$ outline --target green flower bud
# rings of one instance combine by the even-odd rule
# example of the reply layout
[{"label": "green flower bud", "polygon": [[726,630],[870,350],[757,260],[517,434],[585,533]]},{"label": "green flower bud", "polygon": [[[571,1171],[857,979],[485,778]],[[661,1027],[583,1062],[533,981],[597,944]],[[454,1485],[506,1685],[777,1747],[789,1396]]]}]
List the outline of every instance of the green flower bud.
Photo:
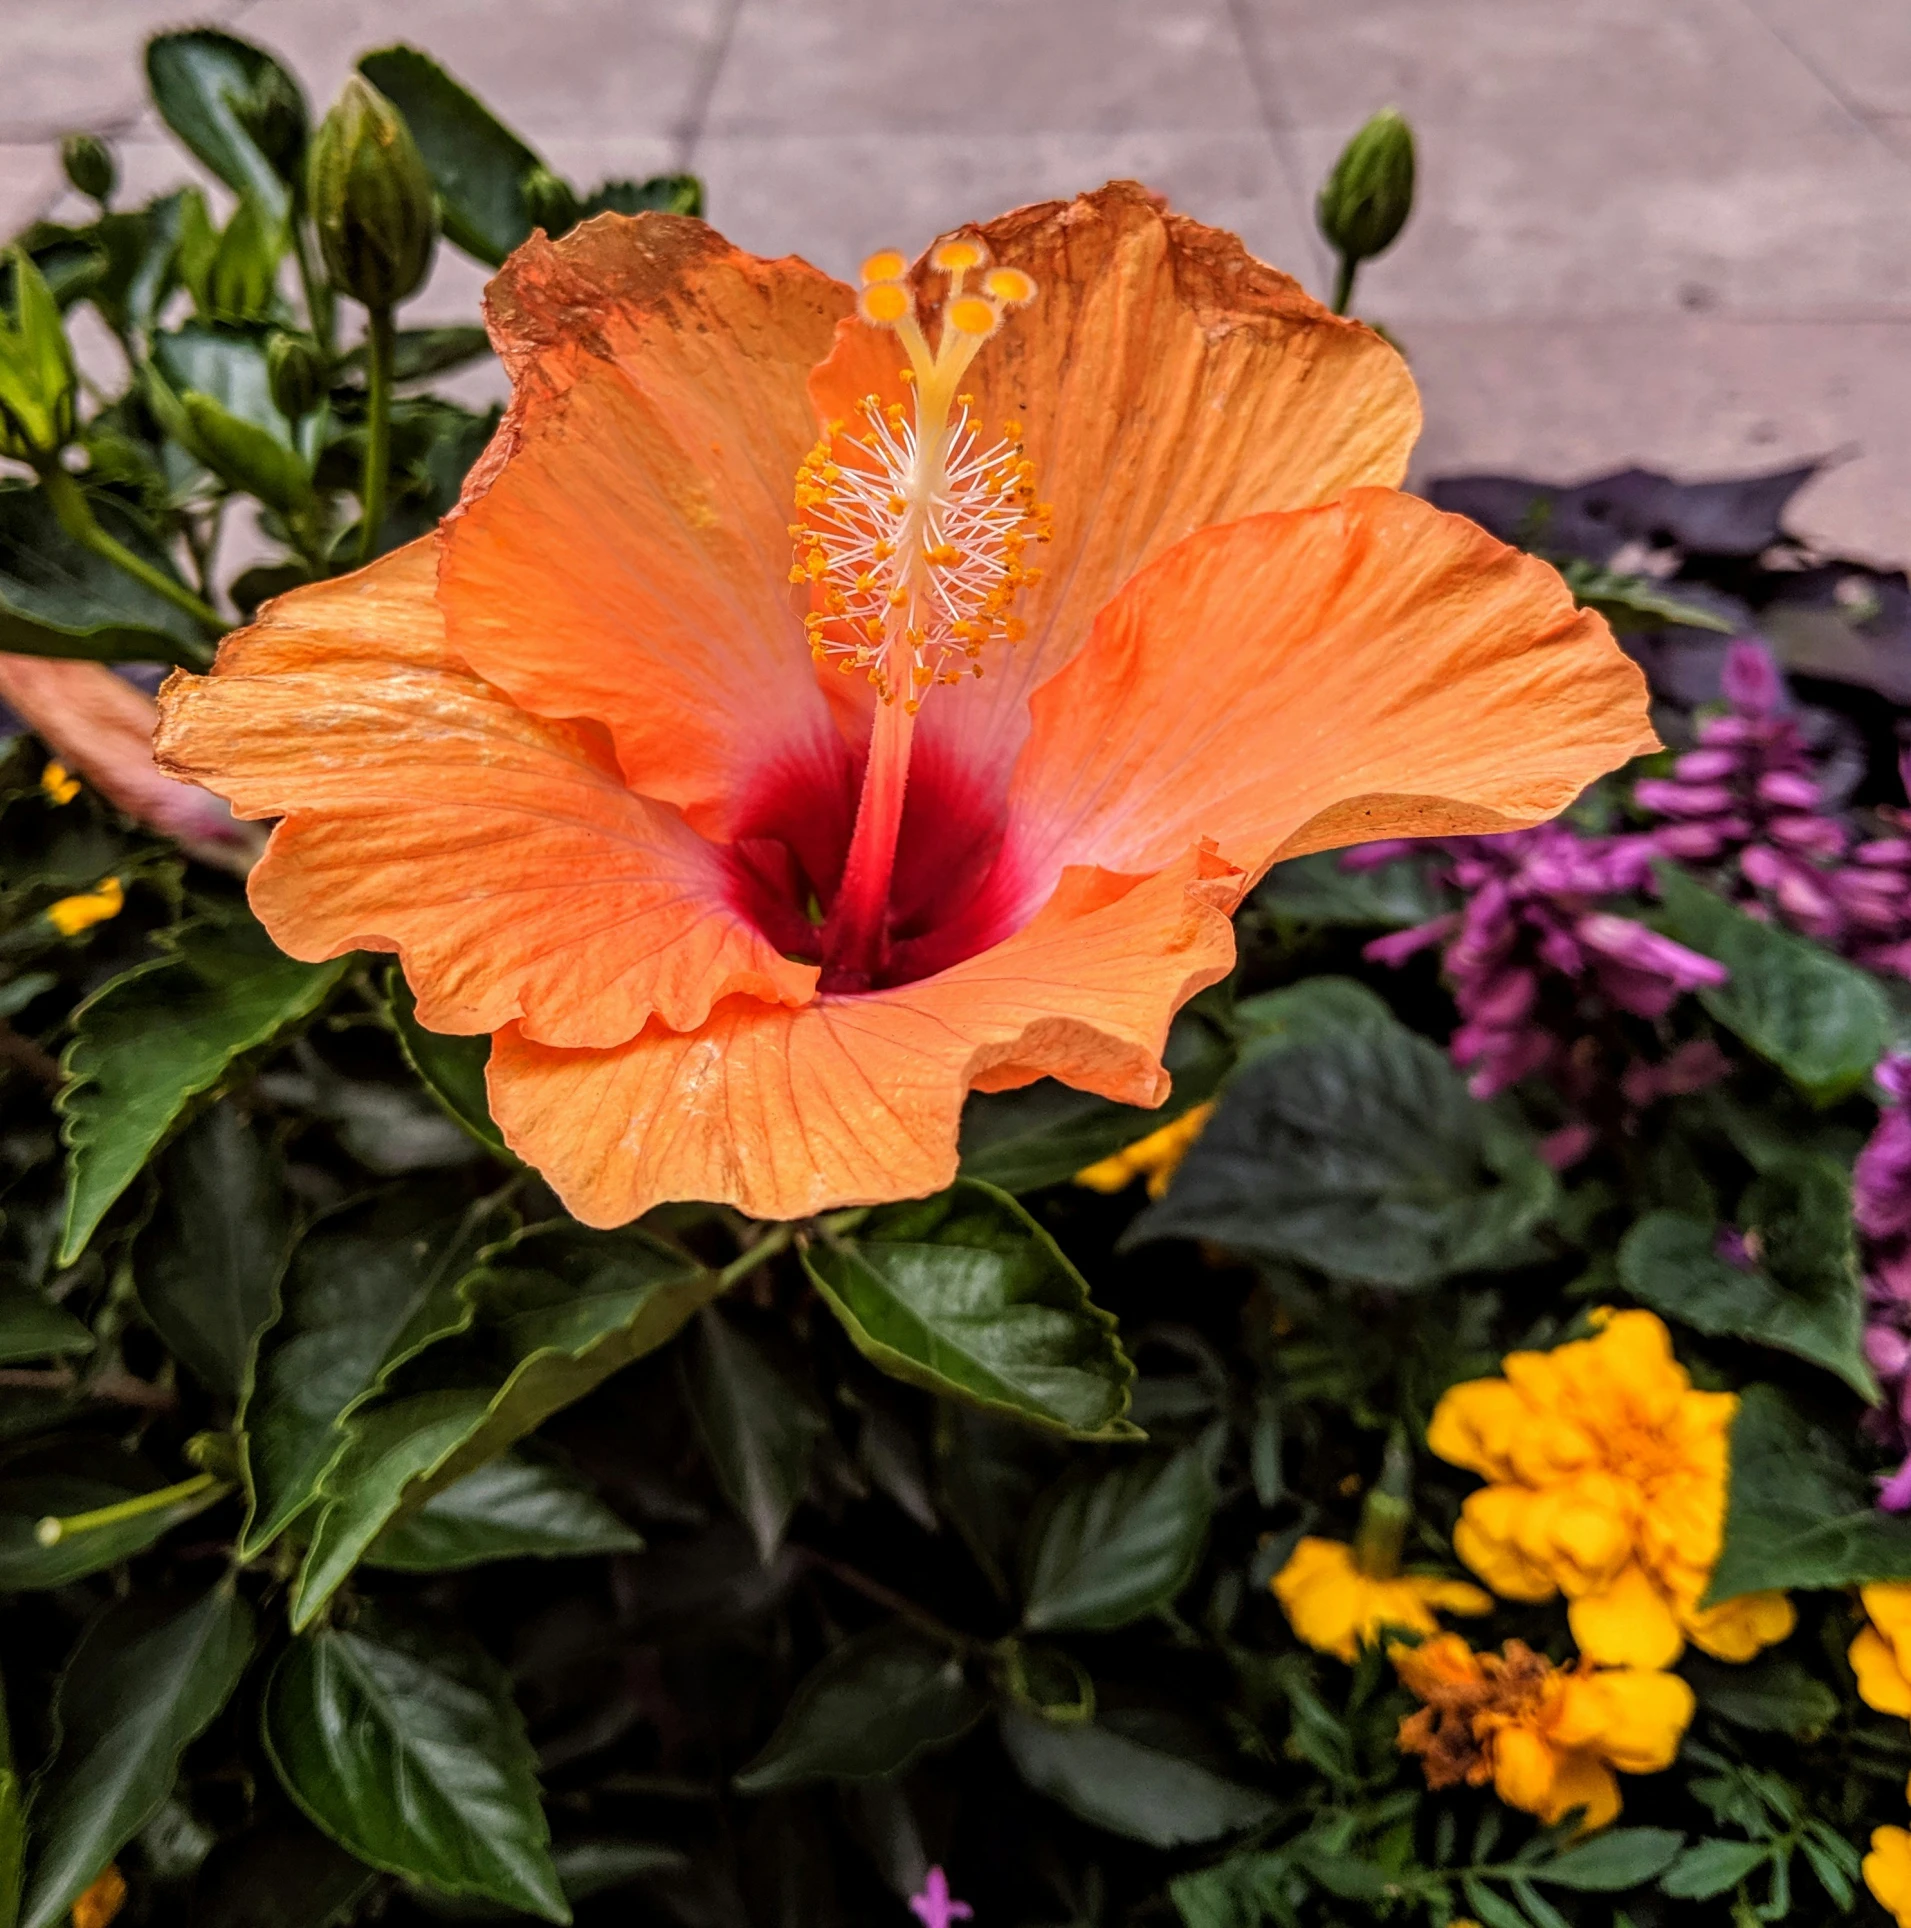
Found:
[{"label": "green flower bud", "polygon": [[38,465],[55,456],[74,437],[77,373],[57,305],[37,266],[22,248],[6,251],[12,279],[13,315],[0,314],[0,455]]},{"label": "green flower bud", "polygon": [[260,68],[247,94],[234,102],[237,118],[278,175],[287,182],[293,181],[307,142],[308,120],[305,100],[294,79],[274,62]]},{"label": "green flower bud", "polygon": [[332,284],[370,308],[384,311],[414,292],[430,265],[438,221],[431,182],[405,121],[388,99],[355,73],[317,131],[309,155],[308,204]]},{"label": "green flower bud", "polygon": [[1347,144],[1322,188],[1316,205],[1319,230],[1349,268],[1384,251],[1397,238],[1412,210],[1415,179],[1415,152],[1412,131],[1400,113],[1390,108],[1372,117]]},{"label": "green flower bud", "polygon": [[75,189],[105,207],[117,186],[117,167],[110,147],[98,136],[75,132],[65,137],[61,148],[63,166],[68,180]]},{"label": "green flower bud", "polygon": [[580,206],[576,194],[563,179],[544,166],[538,164],[523,177],[520,189],[524,206],[534,225],[545,230],[548,237],[555,238],[569,231],[578,221]]},{"label": "green flower bud", "polygon": [[288,421],[296,422],[312,412],[327,390],[327,362],[316,343],[307,336],[276,330],[267,343],[267,358],[270,388],[274,405]]}]

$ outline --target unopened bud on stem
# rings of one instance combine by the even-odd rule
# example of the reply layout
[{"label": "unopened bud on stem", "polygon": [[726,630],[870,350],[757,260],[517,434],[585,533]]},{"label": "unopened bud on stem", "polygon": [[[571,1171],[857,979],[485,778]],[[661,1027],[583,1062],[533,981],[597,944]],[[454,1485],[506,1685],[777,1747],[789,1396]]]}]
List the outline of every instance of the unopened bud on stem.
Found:
[{"label": "unopened bud on stem", "polygon": [[68,181],[79,192],[95,201],[104,209],[109,202],[117,184],[117,167],[111,150],[103,139],[87,133],[75,133],[67,136],[62,143],[62,162]]},{"label": "unopened bud on stem", "polygon": [[438,225],[432,184],[405,121],[391,102],[359,75],[353,75],[318,130],[310,150],[308,203],[326,266],[335,286],[374,311],[387,311],[418,288],[429,266]]},{"label": "unopened bud on stem", "polygon": [[543,229],[552,239],[561,236],[576,224],[580,209],[576,194],[567,182],[542,164],[532,168],[522,179],[521,192],[525,208],[535,226]]},{"label": "unopened bud on stem", "polygon": [[1345,313],[1358,264],[1385,251],[1398,236],[1412,211],[1415,183],[1415,147],[1410,125],[1391,107],[1372,117],[1345,147],[1322,188],[1317,203],[1317,222],[1322,234],[1341,259],[1335,311]]},{"label": "unopened bud on stem", "polygon": [[279,330],[270,337],[267,347],[268,376],[274,405],[289,422],[296,422],[311,413],[325,393],[327,373],[325,358],[310,337]]}]

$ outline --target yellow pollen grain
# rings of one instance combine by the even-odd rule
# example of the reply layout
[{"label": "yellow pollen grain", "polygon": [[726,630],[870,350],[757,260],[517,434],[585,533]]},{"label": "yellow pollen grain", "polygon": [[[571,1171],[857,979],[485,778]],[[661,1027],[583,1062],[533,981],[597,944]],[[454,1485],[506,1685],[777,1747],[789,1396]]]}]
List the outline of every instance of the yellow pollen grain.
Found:
[{"label": "yellow pollen grain", "polygon": [[998,321],[998,311],[990,302],[979,297],[970,296],[960,298],[948,304],[944,311],[946,322],[961,334],[976,337],[985,337],[994,331]]},{"label": "yellow pollen grain", "polygon": [[907,264],[903,255],[895,249],[885,249],[872,253],[861,263],[860,276],[864,284],[899,280],[906,272]]},{"label": "yellow pollen grain", "polygon": [[943,242],[936,247],[931,256],[932,267],[946,273],[961,273],[981,265],[984,258],[982,249],[972,241],[957,239]]},{"label": "yellow pollen grain", "polygon": [[890,325],[902,320],[913,311],[913,300],[906,288],[896,282],[882,282],[864,289],[858,306],[864,319],[878,325]]}]

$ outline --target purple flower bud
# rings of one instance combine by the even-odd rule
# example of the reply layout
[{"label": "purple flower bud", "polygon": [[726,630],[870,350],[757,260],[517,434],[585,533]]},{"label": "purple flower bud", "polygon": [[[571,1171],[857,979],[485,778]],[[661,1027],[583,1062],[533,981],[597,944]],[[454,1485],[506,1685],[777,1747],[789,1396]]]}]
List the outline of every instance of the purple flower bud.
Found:
[{"label": "purple flower bud", "polygon": [[1699,819],[1718,815],[1730,809],[1735,801],[1730,789],[1722,785],[1694,786],[1671,780],[1646,779],[1635,785],[1634,798],[1641,807],[1664,815],[1687,819]]},{"label": "purple flower bud", "polygon": [[1784,705],[1785,689],[1783,678],[1770,652],[1757,640],[1741,639],[1730,644],[1722,670],[1721,687],[1726,701],[1742,716],[1763,717],[1776,714]]},{"label": "purple flower bud", "polygon": [[1373,940],[1363,947],[1362,955],[1365,959],[1397,968],[1418,952],[1442,941],[1458,927],[1461,921],[1458,913],[1449,913],[1417,926]]},{"label": "purple flower bud", "polygon": [[1742,759],[1733,749],[1720,747],[1701,749],[1685,753],[1675,762],[1675,773],[1679,780],[1689,783],[1705,783],[1714,782],[1733,776],[1742,766]]},{"label": "purple flower bud", "polygon": [[1416,853],[1425,847],[1414,840],[1390,839],[1353,847],[1342,852],[1338,861],[1338,868],[1352,872],[1376,869]]},{"label": "purple flower bud", "polygon": [[1896,1327],[1880,1323],[1869,1326],[1864,1333],[1864,1350],[1867,1361],[1882,1379],[1895,1380],[1904,1374],[1911,1361],[1911,1341]]},{"label": "purple flower bud", "polygon": [[1896,1473],[1881,1483],[1877,1503],[1881,1510],[1898,1513],[1911,1509],[1911,1457],[1907,1457]]},{"label": "purple flower bud", "polygon": [[1725,847],[1725,837],[1716,825],[1704,823],[1681,823],[1669,825],[1653,833],[1654,841],[1663,854],[1684,862],[1703,863],[1719,856]]},{"label": "purple flower bud", "polygon": [[1722,984],[1730,976],[1725,966],[1679,944],[1633,920],[1602,912],[1581,917],[1575,927],[1576,936],[1591,950],[1637,970],[1662,976],[1681,989]]},{"label": "purple flower bud", "polygon": [[1596,1142],[1596,1134],[1590,1124],[1574,1123],[1560,1128],[1541,1140],[1537,1146],[1538,1156],[1555,1171],[1562,1172],[1581,1162],[1592,1150]]},{"label": "purple flower bud", "polygon": [[1759,777],[1756,786],[1757,793],[1764,800],[1788,809],[1808,811],[1816,809],[1821,801],[1820,786],[1809,777],[1795,770],[1779,769],[1766,771]]},{"label": "purple flower bud", "polygon": [[1895,871],[1911,871],[1911,839],[1889,838],[1864,841],[1855,846],[1850,854],[1854,862],[1869,867]]},{"label": "purple flower bud", "polygon": [[1843,827],[1829,818],[1797,815],[1772,816],[1766,827],[1768,836],[1775,842],[1790,849],[1827,857],[1836,857],[1842,854],[1846,839]]}]

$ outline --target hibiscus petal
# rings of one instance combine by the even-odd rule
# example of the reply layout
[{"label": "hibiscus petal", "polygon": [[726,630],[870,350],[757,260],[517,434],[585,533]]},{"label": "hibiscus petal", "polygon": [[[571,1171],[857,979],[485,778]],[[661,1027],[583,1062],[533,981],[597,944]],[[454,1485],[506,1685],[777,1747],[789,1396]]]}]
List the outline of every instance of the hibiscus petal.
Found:
[{"label": "hibiscus petal", "polygon": [[812,671],[790,573],[794,472],[816,436],[805,380],[853,299],[847,289],[799,260],[763,261],[733,248],[702,223],[671,216],[604,216],[552,244],[538,236],[515,254],[486,293],[491,333],[515,385],[511,408],[442,534],[442,603],[452,648],[479,674],[540,716],[593,718],[608,727],[630,786],[683,809],[697,830],[730,837],[748,815],[748,778],[769,749],[821,739],[842,755]]},{"label": "hibiscus petal", "polygon": [[[1055,505],[1053,543],[1032,555],[1045,577],[1018,605],[1030,634],[1012,653],[992,650],[983,684],[924,706],[924,738],[947,738],[965,760],[1007,770],[1027,730],[1027,696],[1080,648],[1098,611],[1132,573],[1198,528],[1267,510],[1313,506],[1359,484],[1397,485],[1420,427],[1419,399],[1402,359],[1367,327],[1332,315],[1287,276],[1251,258],[1236,237],[1172,213],[1135,182],[1117,182],[1076,200],[1026,206],[976,230],[996,260],[1026,270],[1039,285],[1034,307],[1010,316],[964,377],[985,434],[996,436],[1006,418],[1020,419],[1041,495]],[[819,417],[844,416],[868,392],[900,400],[902,355],[892,335],[851,319],[812,383]],[[917,267],[925,307],[941,300],[947,282]]]},{"label": "hibiscus petal", "polygon": [[812,992],[817,971],[784,958],[726,902],[721,856],[669,809],[629,794],[596,731],[530,716],[466,670],[448,653],[433,601],[434,553],[427,538],[358,573],[272,602],[257,624],[227,640],[209,677],[169,679],[157,749],[162,766],[230,797],[242,816],[285,815],[249,883],[253,905],[279,945],[313,961],[360,948],[399,951],[424,1023],[437,1030],[473,1034],[514,1022],[554,1045],[610,1045],[634,1036],[651,1016],[683,1029],[703,1022],[715,1000],[735,994],[800,1002]]},{"label": "hibiscus petal", "polygon": [[1647,721],[1645,681],[1594,613],[1578,611],[1558,574],[1461,519],[1394,491],[1360,489],[1321,509],[1255,517],[1194,535],[1134,581],[1099,618],[1090,644],[1034,697],[1032,734],[1010,790],[1011,837],[1033,882],[1063,862],[1143,870],[1203,834],[1255,877],[1275,858],[1365,839],[1507,830],[1553,816],[1597,776],[1657,744]]},{"label": "hibiscus petal", "polygon": [[1159,1057],[1173,1013],[1188,996],[1226,974],[1234,952],[1224,907],[1234,901],[1239,879],[1209,853],[1197,850],[1150,879],[1071,870],[1037,919],[1005,942],[936,976],[866,996],[825,998],[795,1011],[733,998],[687,1037],[655,1025],[617,1050],[557,1051],[508,1028],[497,1037],[489,1069],[492,1112],[511,1147],[546,1176],[575,1215],[594,1226],[619,1225],[665,1199],[727,1201],[760,1218],[790,1218],[829,1208],[934,1193],[955,1176],[961,1103],[972,1085],[1024,1083],[1045,1074],[1126,1103],[1158,1105],[1169,1088]]}]

